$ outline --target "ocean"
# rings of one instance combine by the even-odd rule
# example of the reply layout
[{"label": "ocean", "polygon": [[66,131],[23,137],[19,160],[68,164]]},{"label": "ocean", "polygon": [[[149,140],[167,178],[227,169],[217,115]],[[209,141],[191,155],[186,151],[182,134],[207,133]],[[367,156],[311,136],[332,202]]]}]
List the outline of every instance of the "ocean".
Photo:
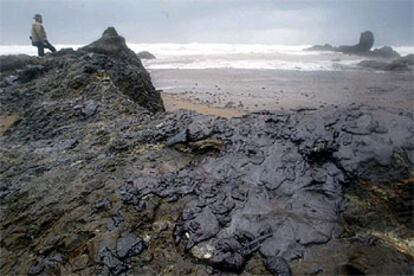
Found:
[{"label": "ocean", "polygon": [[[352,70],[359,69],[357,64],[365,58],[356,56],[351,56],[333,52],[303,51],[311,45],[299,45],[293,46],[261,44],[230,44],[196,43],[180,44],[166,43],[138,44],[130,43],[128,45],[134,52],[148,51],[155,55],[157,58],[153,60],[143,60],[144,65],[148,70],[155,69],[269,69],[301,71],[329,71]],[[0,55],[13,54],[21,54],[36,55],[37,52],[36,48],[29,45],[0,45]],[[394,47],[402,56],[410,53],[414,53],[414,47]],[[56,49],[69,48],[77,49],[83,45],[56,45]]]}]

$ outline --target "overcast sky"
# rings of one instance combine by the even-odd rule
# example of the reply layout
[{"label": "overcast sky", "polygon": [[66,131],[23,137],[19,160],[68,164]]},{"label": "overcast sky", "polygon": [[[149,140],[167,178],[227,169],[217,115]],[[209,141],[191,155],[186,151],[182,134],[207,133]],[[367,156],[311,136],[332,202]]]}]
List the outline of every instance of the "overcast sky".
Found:
[{"label": "overcast sky", "polygon": [[229,43],[311,44],[328,42],[334,44],[351,44],[356,43],[362,31],[372,30],[376,38],[376,45],[390,45],[395,46],[414,45],[413,15],[414,11],[413,4],[414,0],[316,0],[302,1],[282,0],[130,0],[0,0],[0,44],[26,44],[30,42],[28,38],[33,16],[37,12],[44,16],[44,24],[51,42],[57,44],[86,44],[99,37],[106,26],[115,26],[119,33],[125,37],[128,42],[144,43],[165,42],[179,43],[196,42]]}]

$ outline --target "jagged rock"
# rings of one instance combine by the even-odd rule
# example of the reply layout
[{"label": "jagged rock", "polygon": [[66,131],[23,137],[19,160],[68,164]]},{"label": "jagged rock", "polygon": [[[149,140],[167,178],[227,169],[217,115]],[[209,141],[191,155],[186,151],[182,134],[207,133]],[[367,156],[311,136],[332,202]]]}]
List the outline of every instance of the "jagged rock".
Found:
[{"label": "jagged rock", "polygon": [[156,59],[156,57],[151,53],[147,51],[142,51],[138,53],[137,52],[137,57],[140,59]]},{"label": "jagged rock", "polygon": [[205,117],[207,118],[200,118],[199,120],[195,120],[190,124],[188,128],[189,134],[189,139],[192,141],[197,141],[203,139],[205,139],[211,136],[213,132],[213,127],[211,118]]},{"label": "jagged rock", "polygon": [[18,77],[19,76],[13,75],[9,75],[4,78],[3,85],[7,87],[7,86],[11,86],[17,83]]},{"label": "jagged rock", "polygon": [[134,233],[128,233],[123,236],[117,241],[117,247],[116,251],[117,255],[120,259],[126,259],[124,258],[135,256],[141,253],[146,247],[146,246],[143,240],[137,237]]},{"label": "jagged rock", "polygon": [[[116,32],[115,28],[109,27],[105,31],[100,39],[80,49],[78,53],[87,52],[98,53],[106,56],[87,56],[87,60],[92,58],[93,62],[87,62],[82,69],[85,74],[91,74],[100,71],[97,77],[107,81],[112,81],[122,93],[126,95],[136,102],[152,111],[164,111],[164,106],[160,94],[153,86],[150,80],[150,76],[132,50],[127,47],[125,39]],[[72,88],[77,89],[87,83],[87,79],[79,79],[76,81],[72,80],[71,83]]]},{"label": "jagged rock", "polygon": [[214,246],[216,251],[214,253],[213,257],[209,261],[211,264],[220,269],[225,271],[229,271],[239,273],[242,271],[245,264],[247,260],[240,250],[242,250],[242,246],[239,241],[233,238],[228,238],[224,239],[219,239]]},{"label": "jagged rock", "polygon": [[128,271],[128,267],[126,263],[125,263],[119,259],[117,257],[112,251],[107,248],[105,248],[99,252],[99,262],[103,265],[104,269],[105,272],[109,275],[120,275]]},{"label": "jagged rock", "polygon": [[98,105],[94,100],[89,100],[85,102],[86,103],[76,105],[74,108],[75,110],[79,110],[82,116],[83,116],[86,118],[93,116],[96,113]]},{"label": "jagged rock", "polygon": [[169,146],[173,146],[177,144],[183,143],[187,143],[188,141],[188,129],[185,129],[174,136],[167,140],[166,145]]},{"label": "jagged rock", "polygon": [[81,51],[91,52],[103,54],[110,56],[113,56],[126,58],[136,62],[137,58],[133,51],[128,48],[124,38],[118,34],[114,27],[108,27],[103,33],[101,38],[95,41],[90,44],[79,49]]},{"label": "jagged rock", "polygon": [[44,272],[47,274],[49,274],[54,271],[59,264],[63,261],[62,257],[59,253],[55,255],[49,256],[42,258],[38,261],[35,262],[31,267],[27,274],[30,275],[38,275]]}]

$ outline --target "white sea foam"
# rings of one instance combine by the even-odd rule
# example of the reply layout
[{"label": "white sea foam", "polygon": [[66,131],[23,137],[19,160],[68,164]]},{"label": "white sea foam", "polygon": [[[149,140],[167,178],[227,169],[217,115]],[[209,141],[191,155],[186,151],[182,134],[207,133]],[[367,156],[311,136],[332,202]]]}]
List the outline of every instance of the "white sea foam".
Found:
[{"label": "white sea foam", "polygon": [[128,45],[136,52],[146,50],[154,54],[157,58],[153,60],[144,60],[144,65],[150,69],[211,69],[218,68],[241,69],[269,69],[292,70],[310,71],[321,70],[342,70],[346,68],[356,68],[356,64],[362,59],[343,55],[338,53],[309,51],[304,51],[309,45],[286,46],[282,45],[242,44],[211,44],[192,43],[188,44],[134,44]]},{"label": "white sea foam", "polygon": [[[230,44],[196,43],[181,44],[167,43],[139,44],[129,43],[128,45],[133,51],[137,52],[145,50],[154,54],[157,58],[153,60],[144,60],[144,65],[149,69],[206,69],[223,68],[246,69],[272,69],[289,70],[312,71],[321,70],[325,71],[338,70],[351,70],[357,68],[357,65],[363,58],[331,52],[303,51],[310,45],[295,45],[297,46],[258,44]],[[11,54],[21,54],[36,55],[37,49],[29,45],[12,45],[10,46],[0,45],[0,55]],[[414,47],[395,47],[395,49],[403,55],[414,53]],[[56,49],[69,48],[77,49],[83,45],[56,45]]]},{"label": "white sea foam", "polygon": [[414,54],[414,46],[400,46],[398,47],[393,47],[395,51],[396,50],[401,56],[404,56],[410,54]]}]

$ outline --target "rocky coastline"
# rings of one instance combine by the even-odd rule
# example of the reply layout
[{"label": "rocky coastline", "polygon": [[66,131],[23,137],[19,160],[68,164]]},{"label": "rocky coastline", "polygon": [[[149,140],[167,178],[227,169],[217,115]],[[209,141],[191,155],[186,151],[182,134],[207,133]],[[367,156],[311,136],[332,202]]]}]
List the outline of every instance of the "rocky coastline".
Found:
[{"label": "rocky coastline", "polygon": [[152,84],[150,76],[135,53],[126,46],[125,39],[111,27],[96,41],[78,50],[65,49],[41,59],[27,56],[0,56],[0,119],[9,121],[0,135],[1,275],[235,275],[344,274],[410,274],[414,257],[412,241],[414,231],[411,221],[414,161],[414,114],[406,110],[369,107],[355,104],[343,107],[302,108],[286,111],[261,111],[229,119],[204,115],[184,110],[166,113],[160,93]]},{"label": "rocky coastline", "polygon": [[374,35],[371,31],[366,31],[361,33],[359,41],[357,44],[351,46],[347,45],[344,45],[336,47],[331,45],[327,43],[323,45],[315,45],[305,50],[309,51],[333,51],[351,55],[357,55],[375,58],[399,58],[401,55],[389,46],[385,46],[371,50],[375,42]]}]

